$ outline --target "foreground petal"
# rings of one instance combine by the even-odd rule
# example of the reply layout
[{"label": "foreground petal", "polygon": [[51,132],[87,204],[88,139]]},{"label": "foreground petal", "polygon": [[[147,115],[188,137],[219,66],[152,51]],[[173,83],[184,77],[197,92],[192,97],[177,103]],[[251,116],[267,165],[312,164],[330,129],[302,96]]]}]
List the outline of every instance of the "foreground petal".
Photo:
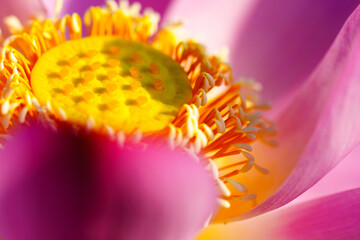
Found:
[{"label": "foreground petal", "polygon": [[[253,171],[234,179],[244,184],[253,193],[257,194],[256,201],[246,205],[240,201],[233,201],[231,211],[222,210],[219,220],[247,218],[275,209],[291,201],[308,189],[326,174],[360,142],[360,116],[359,112],[360,106],[360,69],[357,64],[360,60],[360,7],[358,7],[347,21],[325,58],[307,81],[298,91],[292,100],[278,117],[276,124],[278,131],[278,147],[272,148],[256,143],[254,147],[254,155],[257,163],[270,170],[270,174],[264,175]],[[245,212],[248,212],[239,218],[235,218]],[[253,208],[256,203],[257,207]]]},{"label": "foreground petal", "polygon": [[[316,70],[295,96],[294,99],[279,117],[277,124],[279,131],[279,147],[273,150],[268,150],[254,147],[258,150],[259,159],[264,160],[263,165],[267,163],[273,175],[272,191],[268,190],[260,199],[264,200],[273,193],[282,181],[286,180],[282,187],[262,204],[242,217],[253,216],[279,207],[289,202],[311,187],[328,172],[352,150],[360,141],[360,116],[359,112],[360,106],[360,69],[357,64],[360,60],[360,7],[358,7],[350,17],[326,56]],[[291,175],[286,178],[293,168]]]},{"label": "foreground petal", "polygon": [[215,191],[208,173],[197,163],[187,155],[158,146],[149,146],[145,151],[142,146],[127,146],[128,148],[119,148],[117,144],[98,136],[85,136],[75,137],[67,132],[55,133],[36,128],[30,128],[17,135],[0,155],[0,237],[11,240],[48,240],[67,239],[72,240],[95,239],[191,239],[204,224],[215,204]]},{"label": "foreground petal", "polygon": [[324,239],[359,239],[360,235],[360,225],[359,221],[360,217],[360,188],[355,189],[310,201],[289,207],[284,208],[244,221],[222,225],[218,225],[212,226],[205,230],[199,239],[225,239],[230,240],[245,239],[272,239],[287,240],[316,239],[320,240]]},{"label": "foreground petal", "polygon": [[308,0],[293,1],[281,0],[259,0],[248,18],[244,28],[238,28],[236,20],[233,25],[233,38],[230,46],[231,52],[231,61],[234,67],[235,76],[242,76],[255,79],[264,84],[264,99],[270,100],[274,103],[281,100],[284,96],[297,87],[314,70],[316,66],[323,57],[335,38],[337,34],[347,18],[360,2],[359,0],[351,0],[347,1],[337,0],[322,0],[318,1]]}]

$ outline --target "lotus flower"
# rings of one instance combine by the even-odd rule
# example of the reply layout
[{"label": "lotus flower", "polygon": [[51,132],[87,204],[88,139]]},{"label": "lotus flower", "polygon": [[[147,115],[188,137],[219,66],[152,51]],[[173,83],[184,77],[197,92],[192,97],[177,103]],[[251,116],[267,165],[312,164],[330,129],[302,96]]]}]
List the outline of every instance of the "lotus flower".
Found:
[{"label": "lotus flower", "polygon": [[[278,147],[272,148],[254,140],[258,138],[269,145],[273,145],[271,123],[259,117],[259,111],[268,106],[259,104],[252,91],[259,86],[251,82],[241,81],[242,98],[235,103],[231,97],[238,89],[231,84],[228,90],[212,98],[210,111],[201,89],[213,89],[231,80],[232,76],[228,66],[219,58],[210,58],[213,71],[203,62],[197,64],[183,62],[183,45],[173,45],[167,28],[154,38],[153,47],[169,55],[182,64],[191,81],[192,98],[188,100],[185,93],[181,97],[192,104],[180,111],[175,103],[165,110],[178,110],[178,114],[167,132],[158,132],[159,137],[168,134],[172,146],[179,144],[179,135],[188,137],[192,152],[203,153],[201,157],[217,159],[216,166],[210,161],[209,165],[212,170],[220,169],[221,175],[215,179],[222,192],[218,202],[223,206],[212,218],[213,222],[232,222],[226,225],[216,224],[209,226],[199,238],[210,239],[257,239],[261,238],[304,239],[311,238],[322,239],[355,238],[360,236],[360,229],[358,224],[360,188],[278,209],[295,199],[321,179],[352,151],[360,141],[359,107],[360,97],[358,93],[360,73],[357,64],[359,40],[358,28],[360,11],[357,1],[300,1],[294,2],[270,1],[229,1],[221,3],[205,1],[189,2],[180,0],[153,5],[165,15],[165,21],[179,16],[191,22],[191,30],[206,33],[205,42],[211,49],[228,44],[231,52],[230,59],[236,75],[254,78],[264,85],[264,97],[275,102],[269,115],[277,127]],[[9,126],[11,110],[18,119],[11,122],[15,125],[25,122],[28,111],[37,118],[49,118],[53,105],[46,105],[48,85],[39,84],[44,80],[42,70],[49,64],[65,50],[77,49],[78,45],[69,45],[65,48],[43,56],[41,68],[31,65],[32,77],[40,80],[32,82],[32,91],[22,88],[23,100],[20,93],[15,107],[5,100],[2,104],[3,125]],[[27,19],[29,15],[46,14],[56,18],[61,14],[75,12],[84,13],[90,4],[103,4],[95,2],[64,2],[63,12],[48,10],[55,3],[34,1],[31,8],[19,3],[16,8],[3,10],[7,14],[16,14],[22,20]],[[57,107],[52,120],[70,121],[96,130],[95,123],[107,119],[77,117],[80,110]],[[79,19],[76,15],[71,18],[64,18],[63,25],[56,26],[64,38],[68,36],[72,39],[81,38],[81,25],[77,24]],[[84,17],[93,35],[106,30],[93,26],[107,26],[100,22],[107,19],[102,12],[94,10]],[[138,41],[147,41],[151,32],[156,31],[141,18],[143,28],[130,35]],[[202,47],[188,41],[193,59],[204,59]],[[11,65],[12,58],[26,66],[25,61],[9,49],[6,71],[15,70]],[[170,88],[161,79],[152,81],[152,88],[161,92]],[[7,18],[8,24],[13,35],[22,30],[17,20]],[[126,123],[130,130],[117,136],[121,138],[134,132],[137,124],[122,118],[121,124]],[[128,68],[133,81],[145,76],[141,68]],[[142,130],[149,131],[161,130],[164,126],[159,123],[149,126],[142,122]],[[98,99],[94,94],[85,92],[81,100],[89,104]],[[133,104],[141,107],[148,103],[149,98],[138,96]],[[62,67],[55,76],[66,80],[70,71]],[[86,87],[95,78],[91,73],[83,76],[82,84]],[[108,42],[107,54],[117,54],[119,49],[110,44],[121,45]],[[34,49],[25,54],[35,63],[39,55]],[[162,67],[152,63],[149,70],[153,74],[158,74]],[[131,61],[138,63],[143,59],[136,54],[129,54]],[[66,59],[65,65],[77,64],[78,57]],[[84,53],[83,58],[93,58],[98,52],[90,51]],[[61,92],[65,95],[74,90],[71,86],[64,86]],[[107,59],[109,66],[119,67],[116,59]],[[106,105],[111,109],[116,109],[119,103],[109,101]],[[17,47],[27,41],[11,44],[12,39],[4,41],[10,46]],[[140,85],[130,82],[128,87],[135,91]],[[104,131],[113,136],[114,128],[104,127]],[[115,87],[109,85],[104,88],[110,95]],[[232,104],[238,104],[239,111],[233,114]],[[97,43],[88,41],[83,44],[93,47]],[[197,82],[199,71],[197,65],[204,72]],[[95,71],[99,67],[95,64],[88,66]],[[113,73],[107,72],[106,78],[112,79]],[[129,50],[138,49],[137,45],[130,45]],[[246,159],[239,162],[239,152]],[[200,126],[194,132],[194,127],[197,120]],[[157,17],[152,13],[146,16],[150,19]],[[349,159],[350,168],[357,168]],[[144,109],[143,116],[152,115]],[[229,110],[224,110],[225,104],[230,104]],[[65,25],[69,27],[69,32],[65,33]],[[230,118],[240,120],[230,123]],[[234,165],[243,167],[233,170]],[[213,107],[220,109],[211,113]],[[137,7],[128,10],[137,12]],[[109,2],[109,12],[113,11]],[[156,105],[160,110],[164,105]],[[30,100],[25,102],[29,94]],[[185,80],[179,77],[179,82]]]}]

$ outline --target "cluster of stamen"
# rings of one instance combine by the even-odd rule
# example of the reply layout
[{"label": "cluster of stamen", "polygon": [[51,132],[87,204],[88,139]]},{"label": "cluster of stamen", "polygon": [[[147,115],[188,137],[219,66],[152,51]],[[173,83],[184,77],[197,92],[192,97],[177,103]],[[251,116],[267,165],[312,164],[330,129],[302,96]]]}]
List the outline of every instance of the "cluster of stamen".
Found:
[{"label": "cluster of stamen", "polygon": [[202,46],[192,41],[179,43],[169,28],[157,31],[157,15],[150,11],[141,16],[138,5],[126,6],[108,0],[106,8],[90,8],[85,15],[84,22],[87,27],[87,38],[83,38],[82,21],[78,15],[66,16],[54,23],[50,20],[34,21],[31,25],[4,41],[0,63],[1,115],[0,119],[2,138],[6,138],[7,128],[25,123],[32,117],[52,125],[55,129],[58,122],[64,121],[96,131],[104,131],[123,145],[125,141],[140,143],[144,140],[165,139],[171,147],[180,147],[192,154],[197,161],[205,162],[212,173],[221,193],[219,204],[225,208],[230,208],[232,201],[245,200],[253,200],[257,196],[239,182],[240,175],[254,169],[266,175],[268,171],[257,164],[252,153],[252,145],[256,140],[272,146],[276,143],[271,139],[276,133],[275,127],[260,112],[271,107],[268,103],[259,103],[250,98],[242,96],[240,92],[246,88],[257,86],[250,82],[234,84],[230,67],[215,56],[207,56]]},{"label": "cluster of stamen", "polygon": [[[230,208],[232,200],[252,200],[256,198],[256,194],[250,194],[246,187],[234,179],[241,174],[249,171],[253,168],[263,174],[268,174],[268,170],[255,163],[255,159],[252,153],[252,143],[259,141],[271,146],[277,145],[271,138],[277,133],[275,127],[262,114],[259,110],[266,110],[270,108],[270,103],[256,103],[241,96],[240,91],[247,87],[257,88],[257,85],[250,81],[244,81],[238,84],[232,83],[230,68],[214,57],[207,58],[201,54],[201,47],[191,41],[186,44],[182,43],[177,46],[173,55],[175,60],[179,62],[186,72],[193,89],[193,98],[185,105],[169,128],[169,143],[174,146],[184,146],[188,148],[198,156],[203,156],[208,162],[208,167],[217,181],[221,195],[218,203],[225,208]],[[211,93],[221,86],[226,88],[218,97],[211,97]],[[238,192],[230,192],[228,185],[232,186]],[[230,156],[237,156],[235,159]]]}]

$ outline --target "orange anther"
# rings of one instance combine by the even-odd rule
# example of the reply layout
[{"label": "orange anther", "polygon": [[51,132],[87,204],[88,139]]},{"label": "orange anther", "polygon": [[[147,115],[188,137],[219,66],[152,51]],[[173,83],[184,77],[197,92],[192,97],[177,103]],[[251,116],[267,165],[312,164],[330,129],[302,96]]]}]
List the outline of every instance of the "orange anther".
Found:
[{"label": "orange anther", "polygon": [[98,51],[96,50],[90,50],[86,52],[86,56],[89,58],[91,58],[95,57],[98,53]]},{"label": "orange anther", "polygon": [[99,69],[101,66],[102,65],[101,62],[97,61],[95,62],[94,62],[90,65],[90,69],[91,71],[95,71]]},{"label": "orange anther", "polygon": [[133,62],[137,63],[141,63],[142,59],[142,57],[139,53],[135,52],[134,51],[131,55],[131,58]]},{"label": "orange anther", "polygon": [[94,93],[90,91],[86,91],[83,95],[83,98],[85,102],[90,103],[91,103],[94,98],[95,93],[94,95]]},{"label": "orange anther", "polygon": [[67,62],[69,66],[73,66],[74,65],[79,61],[79,57],[75,55],[76,56],[74,56],[70,58],[69,58]]},{"label": "orange anther", "polygon": [[108,107],[110,110],[114,110],[119,107],[119,102],[116,100],[110,100],[108,103]]},{"label": "orange anther", "polygon": [[86,85],[91,83],[95,78],[95,77],[94,73],[90,72],[85,72],[83,80],[83,84],[84,84]]},{"label": "orange anther", "polygon": [[148,100],[146,96],[139,96],[136,101],[138,104],[138,105],[142,106],[141,105],[145,104]]},{"label": "orange anther", "polygon": [[109,52],[111,55],[115,55],[119,53],[120,52],[120,48],[117,46],[112,46],[109,48]]},{"label": "orange anther", "polygon": [[109,70],[107,73],[107,76],[110,80],[114,78],[119,75],[117,71],[113,70]]},{"label": "orange anther", "polygon": [[121,63],[120,60],[114,59],[109,59],[108,63],[111,68],[114,68],[121,65],[119,64]]},{"label": "orange anther", "polygon": [[154,63],[150,63],[150,73],[155,74],[159,74],[160,72],[160,67],[156,64]]},{"label": "orange anther", "polygon": [[65,67],[61,69],[59,73],[59,77],[60,79],[64,79],[64,78],[68,77],[68,76],[70,73],[70,71],[68,67]]},{"label": "orange anther", "polygon": [[131,82],[130,86],[131,84],[131,89],[134,91],[139,88],[141,87],[141,82],[139,81],[133,81],[135,82]]},{"label": "orange anther", "polygon": [[139,69],[136,67],[130,67],[129,72],[130,70],[130,76],[134,78],[141,78],[141,76],[139,72]]},{"label": "orange anther", "polygon": [[113,93],[117,88],[117,85],[114,83],[110,83],[106,84],[106,87],[105,87],[108,94],[109,94]]}]

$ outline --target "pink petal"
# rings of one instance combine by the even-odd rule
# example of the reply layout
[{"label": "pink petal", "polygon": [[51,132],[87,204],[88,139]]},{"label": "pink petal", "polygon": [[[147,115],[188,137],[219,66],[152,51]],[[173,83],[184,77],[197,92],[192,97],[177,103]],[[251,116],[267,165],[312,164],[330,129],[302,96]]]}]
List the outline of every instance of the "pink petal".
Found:
[{"label": "pink petal", "polygon": [[[80,0],[76,1],[70,0],[64,0],[64,5],[63,9],[62,14],[71,14],[75,12],[79,13],[81,17],[89,7],[94,6],[101,6],[105,4],[105,0],[85,0],[87,1]],[[157,1],[149,0],[134,0],[129,2],[132,3],[137,2],[141,4],[143,8],[151,7],[153,9],[157,12],[158,12],[162,15],[166,10],[169,4],[172,0],[155,0]],[[53,1],[55,0],[50,0]]]},{"label": "pink petal", "polygon": [[317,183],[308,190],[293,201],[289,204],[296,204],[312,199],[325,196],[336,193],[356,188],[360,188],[360,164],[358,164],[360,157],[360,146],[357,146],[355,150],[353,151],[323,178]]},{"label": "pink petal", "polygon": [[3,22],[5,18],[11,15],[13,15],[19,18],[19,20],[23,23],[27,22],[31,16],[41,15],[45,15],[46,11],[43,5],[41,0],[12,0],[10,1],[5,1],[1,3],[0,12],[0,28],[1,28],[4,35],[7,36],[8,32]]},{"label": "pink petal", "polygon": [[261,239],[296,240],[309,239],[315,239],[319,240],[326,239],[360,239],[360,188],[355,189],[292,206],[284,208],[244,221],[222,225],[213,226],[206,230],[199,239],[205,239],[209,240],[222,239],[233,240],[242,239],[246,240]]},{"label": "pink petal", "polygon": [[189,31],[189,37],[195,38],[201,41],[201,43],[208,47],[210,51],[218,50],[223,47],[228,46],[232,41],[236,35],[237,29],[241,28],[242,24],[250,12],[251,7],[254,5],[255,1],[251,0],[228,0],[224,1],[208,0],[174,0],[166,12],[164,23],[183,21],[185,29]]},{"label": "pink petal", "polygon": [[0,237],[11,240],[48,240],[67,239],[72,240],[99,239],[192,239],[205,222],[215,205],[215,191],[211,178],[201,165],[183,153],[170,150],[163,146],[150,144],[145,151],[142,146],[129,146],[120,149],[116,143],[99,136],[82,136],[76,137],[65,130],[57,134],[41,129],[32,127],[15,136],[0,154]]},{"label": "pink petal", "polygon": [[[247,20],[244,28],[238,28],[236,20],[233,24],[229,25],[233,32],[232,39],[230,45],[231,61],[234,67],[235,76],[242,76],[255,79],[264,84],[264,99],[275,101],[280,101],[306,79],[323,57],[335,38],[346,19],[356,7],[359,1],[355,0],[344,1],[340,0],[322,0],[318,1],[308,0],[295,1],[279,0],[259,0]],[[217,18],[220,22],[223,19]],[[221,10],[221,5],[217,7]]]},{"label": "pink petal", "polygon": [[57,0],[41,0],[41,3],[42,1],[44,7],[46,10],[48,17],[54,17],[55,13],[55,9],[56,3]]},{"label": "pink petal", "polygon": [[[360,141],[360,116],[359,112],[360,106],[360,69],[357,64],[360,60],[360,13],[360,7],[358,7],[347,21],[328,53],[316,70],[297,93],[294,99],[280,116],[277,122],[279,133],[279,147],[272,150],[254,147],[260,151],[256,154],[263,166],[268,166],[272,172],[271,189],[265,189],[263,194],[260,190],[259,198],[261,202],[265,200],[262,204],[241,217],[251,217],[277,208],[284,205],[294,199],[315,184],[352,150]],[[286,178],[286,181],[274,195],[275,190]],[[258,179],[251,179],[254,181],[259,183]],[[263,176],[262,181],[267,181]]]}]

